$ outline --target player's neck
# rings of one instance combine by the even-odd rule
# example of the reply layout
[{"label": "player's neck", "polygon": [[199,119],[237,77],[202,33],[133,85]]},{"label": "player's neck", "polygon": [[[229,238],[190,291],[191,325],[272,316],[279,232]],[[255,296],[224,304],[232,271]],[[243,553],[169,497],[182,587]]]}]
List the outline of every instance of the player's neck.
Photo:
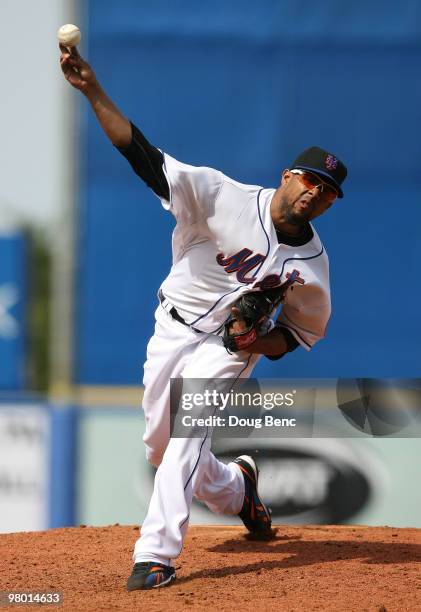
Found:
[{"label": "player's neck", "polygon": [[300,225],[291,224],[286,222],[281,222],[275,223],[274,224],[276,231],[282,234],[288,235],[296,237],[302,234],[304,234],[307,223]]}]

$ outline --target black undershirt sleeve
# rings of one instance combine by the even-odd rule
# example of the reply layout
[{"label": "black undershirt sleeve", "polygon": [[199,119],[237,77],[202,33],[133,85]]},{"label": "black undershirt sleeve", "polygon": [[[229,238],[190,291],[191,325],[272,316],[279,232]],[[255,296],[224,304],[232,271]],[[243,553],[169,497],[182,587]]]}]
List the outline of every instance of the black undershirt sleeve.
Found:
[{"label": "black undershirt sleeve", "polygon": [[264,355],[270,360],[277,360],[281,358],[289,352],[293,351],[299,346],[299,342],[295,338],[293,335],[287,328],[280,325],[275,326],[281,331],[287,342],[288,347],[287,351],[278,355]]},{"label": "black undershirt sleeve", "polygon": [[125,147],[116,147],[120,152],[130,163],[134,171],[154,192],[157,196],[169,201],[170,195],[170,191],[168,183],[163,170],[164,158],[162,152],[152,145],[149,142],[138,128],[131,122],[132,134],[132,140],[129,146]]}]

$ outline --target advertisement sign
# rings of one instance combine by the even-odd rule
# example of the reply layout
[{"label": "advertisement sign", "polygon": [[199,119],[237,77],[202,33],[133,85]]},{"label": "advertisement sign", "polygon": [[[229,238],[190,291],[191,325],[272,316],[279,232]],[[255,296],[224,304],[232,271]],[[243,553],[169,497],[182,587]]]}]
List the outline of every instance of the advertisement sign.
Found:
[{"label": "advertisement sign", "polygon": [[[321,438],[274,438],[268,439],[239,438],[214,440],[213,451],[222,461],[227,462],[242,454],[250,454],[257,460],[260,471],[259,490],[272,510],[274,523],[285,524],[328,524],[335,523],[421,527],[420,513],[421,495],[413,469],[419,460],[419,438],[359,437],[335,439]],[[106,409],[84,409],[80,425],[79,448],[78,510],[77,522],[90,525],[129,524],[140,524],[146,515],[156,470],[146,461],[142,439],[145,423],[138,410]],[[195,500],[191,509],[190,524],[239,524],[238,517],[214,514],[202,503]]]},{"label": "advertisement sign", "polygon": [[50,421],[48,410],[44,406],[31,405],[5,404],[0,406],[0,532],[9,532],[42,530],[48,528],[49,512],[49,455]]}]

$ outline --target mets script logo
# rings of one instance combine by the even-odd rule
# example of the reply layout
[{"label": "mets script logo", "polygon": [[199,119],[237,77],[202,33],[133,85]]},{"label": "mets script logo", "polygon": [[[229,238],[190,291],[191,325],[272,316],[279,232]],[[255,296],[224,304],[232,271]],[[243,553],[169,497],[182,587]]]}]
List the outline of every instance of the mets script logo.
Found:
[{"label": "mets script logo", "polygon": [[252,252],[249,248],[244,248],[237,253],[229,257],[226,257],[221,253],[217,255],[216,260],[218,264],[224,267],[227,273],[237,272],[236,276],[239,282],[248,284],[253,283],[255,279],[246,275],[265,260],[265,256],[258,254],[251,256]]},{"label": "mets script logo", "polygon": [[[252,256],[252,250],[245,248],[230,257],[226,257],[221,253],[217,255],[216,260],[218,264],[224,267],[227,273],[231,273],[236,272],[237,280],[241,283],[251,284],[256,280],[253,276],[246,276],[250,272],[265,260],[265,256],[258,254]],[[256,284],[261,290],[265,290],[281,286],[281,281],[280,274],[269,274]],[[304,284],[305,280],[300,277],[300,271],[295,269],[291,272],[286,273],[286,280],[282,285],[286,289],[295,283]]]},{"label": "mets script logo", "polygon": [[265,291],[274,288],[279,287],[283,290],[283,294],[285,294],[286,290],[295,283],[304,284],[305,280],[301,278],[299,270],[294,269],[291,273],[286,273],[286,278],[287,280],[283,283],[281,283],[280,275],[276,274],[271,274],[265,277],[260,281],[256,283],[256,287],[259,287],[263,291]]}]

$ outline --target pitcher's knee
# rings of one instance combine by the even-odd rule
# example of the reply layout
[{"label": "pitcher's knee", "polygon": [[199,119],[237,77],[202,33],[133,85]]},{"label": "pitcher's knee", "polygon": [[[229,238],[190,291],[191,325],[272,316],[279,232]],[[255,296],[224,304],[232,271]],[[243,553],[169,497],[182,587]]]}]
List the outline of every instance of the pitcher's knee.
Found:
[{"label": "pitcher's knee", "polygon": [[146,447],[146,458],[148,462],[152,465],[156,467],[158,467],[162,461],[163,455],[163,451],[158,451],[149,447]]}]

